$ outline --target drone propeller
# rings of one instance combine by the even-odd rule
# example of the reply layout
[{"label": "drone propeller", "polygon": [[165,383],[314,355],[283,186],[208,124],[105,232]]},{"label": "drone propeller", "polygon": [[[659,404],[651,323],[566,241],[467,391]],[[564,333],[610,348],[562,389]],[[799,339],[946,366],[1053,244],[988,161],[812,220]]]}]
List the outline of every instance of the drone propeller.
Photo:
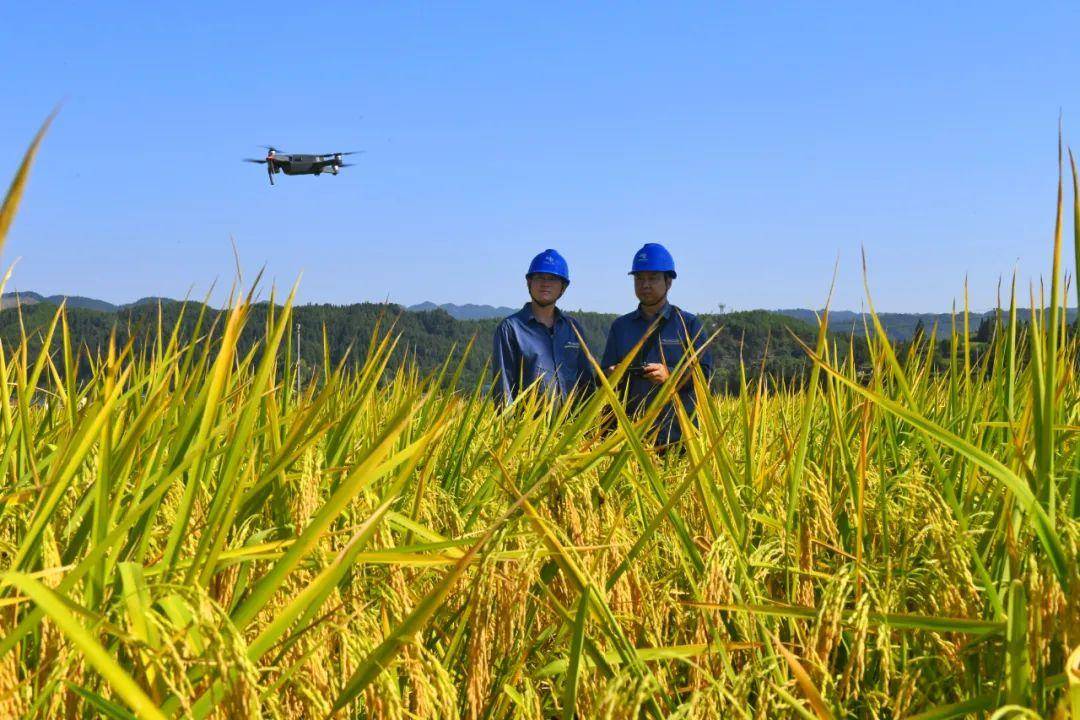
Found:
[{"label": "drone propeller", "polygon": [[353,166],[356,164],[354,163],[341,163],[336,166],[338,167],[348,167]]},{"label": "drone propeller", "polygon": [[261,164],[265,164],[269,161],[266,159],[256,159],[244,158],[243,161],[245,162]]},{"label": "drone propeller", "polygon": [[258,147],[261,147],[272,152],[279,152],[278,149],[273,146],[266,145],[262,145]]}]

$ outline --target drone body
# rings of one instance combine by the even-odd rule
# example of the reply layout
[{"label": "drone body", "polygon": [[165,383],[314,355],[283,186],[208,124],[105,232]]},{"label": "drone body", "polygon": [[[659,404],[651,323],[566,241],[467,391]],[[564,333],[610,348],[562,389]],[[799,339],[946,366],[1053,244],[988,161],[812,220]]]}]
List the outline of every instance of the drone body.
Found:
[{"label": "drone body", "polygon": [[266,164],[270,185],[274,184],[274,174],[281,173],[288,175],[319,175],[323,173],[338,174],[340,168],[347,167],[351,164],[342,162],[342,156],[357,154],[353,152],[341,152],[318,155],[296,154],[287,154],[279,153],[274,147],[267,147],[267,156],[263,159],[245,159],[246,162]]}]

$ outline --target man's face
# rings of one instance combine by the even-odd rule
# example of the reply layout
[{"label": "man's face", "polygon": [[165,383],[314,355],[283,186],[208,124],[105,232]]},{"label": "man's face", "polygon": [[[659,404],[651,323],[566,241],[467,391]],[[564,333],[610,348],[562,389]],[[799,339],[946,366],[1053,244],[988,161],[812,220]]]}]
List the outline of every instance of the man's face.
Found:
[{"label": "man's face", "polygon": [[555,304],[565,291],[565,282],[557,276],[546,273],[535,273],[527,279],[528,288],[531,299],[539,305],[544,307]]},{"label": "man's face", "polygon": [[657,271],[634,272],[634,285],[635,293],[640,302],[647,306],[653,306],[663,301],[666,296],[671,284],[671,279],[666,273]]}]

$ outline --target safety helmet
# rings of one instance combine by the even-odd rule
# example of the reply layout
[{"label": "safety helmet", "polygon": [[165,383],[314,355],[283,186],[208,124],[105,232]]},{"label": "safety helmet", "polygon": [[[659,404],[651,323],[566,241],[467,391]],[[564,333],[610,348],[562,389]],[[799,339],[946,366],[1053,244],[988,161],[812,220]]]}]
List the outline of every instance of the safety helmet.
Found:
[{"label": "safety helmet", "polygon": [[565,259],[554,249],[547,249],[534,257],[526,274],[526,278],[530,278],[533,274],[544,273],[556,276],[562,279],[568,286],[570,282],[568,265]]},{"label": "safety helmet", "polygon": [[669,251],[658,243],[647,243],[637,251],[634,257],[631,271],[627,274],[652,271],[663,272],[673,279],[677,277],[673,258]]}]

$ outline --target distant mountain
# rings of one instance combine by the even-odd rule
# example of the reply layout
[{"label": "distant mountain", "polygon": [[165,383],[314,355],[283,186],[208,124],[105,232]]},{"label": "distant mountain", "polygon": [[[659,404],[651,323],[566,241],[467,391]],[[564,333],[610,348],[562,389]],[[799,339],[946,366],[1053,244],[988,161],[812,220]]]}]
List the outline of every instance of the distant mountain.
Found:
[{"label": "distant mountain", "polygon": [[57,305],[66,301],[67,307],[100,311],[103,312],[114,312],[120,308],[109,302],[87,297],[77,296],[73,296],[53,295],[45,298],[43,302],[48,302]]},{"label": "distant mountain", "polygon": [[[165,305],[180,302],[171,298],[151,296],[120,305],[89,297],[57,295],[44,296],[32,291],[18,292],[5,292],[0,299],[0,309],[12,308],[19,304],[27,307],[43,303],[57,305],[66,300],[67,308],[110,313],[161,303]],[[900,313],[884,312],[877,315],[890,338],[899,341],[910,340],[920,323],[927,333],[936,326],[938,338],[949,338],[954,317],[948,313]],[[459,305],[452,303],[436,304],[430,301],[408,306],[406,310],[419,313],[440,310],[444,311],[457,321],[484,321],[503,318],[516,312],[519,308],[468,303]],[[865,321],[868,327],[872,321],[865,313],[846,310],[830,310],[830,330],[839,333],[861,332]],[[788,317],[815,326],[819,312],[804,307],[765,311],[751,311]],[[984,318],[993,316],[996,311],[971,312],[969,320],[971,333],[975,332]],[[1017,309],[1018,319],[1026,322],[1030,316],[1029,309]],[[1068,315],[1070,322],[1076,318],[1076,308],[1069,308]],[[962,323],[962,314],[956,316],[957,324]],[[586,311],[574,310],[575,316]]]},{"label": "distant mountain", "polygon": [[12,308],[18,305],[29,306],[41,303],[46,303],[58,306],[65,301],[69,309],[85,309],[113,313],[125,308],[131,308],[143,305],[151,305],[173,303],[180,302],[171,298],[154,296],[144,297],[132,302],[119,305],[98,299],[81,296],[51,295],[47,297],[32,291],[13,291],[4,293],[0,299],[0,309]]},{"label": "distant mountain", "polygon": [[32,292],[21,293],[11,292],[3,294],[0,298],[0,309],[12,308],[20,305],[28,306],[40,303],[43,299],[42,295]]},{"label": "distant mountain", "polygon": [[[898,313],[882,312],[877,315],[891,340],[910,340],[920,322],[927,333],[937,325],[937,338],[948,338],[952,331],[953,315],[949,313]],[[844,310],[830,310],[829,317],[830,330],[839,332],[862,331],[865,322],[867,327],[872,327],[872,320],[868,314]],[[817,315],[821,312],[803,308],[773,310],[777,313],[813,324],[817,324]],[[970,313],[969,324],[971,331],[975,333],[982,319],[995,316],[997,310]],[[1027,308],[1017,309],[1018,320],[1025,321],[1030,318],[1030,312]],[[955,316],[958,330],[962,331],[963,316],[961,312]],[[1076,319],[1076,308],[1070,308],[1067,313],[1068,320]]]},{"label": "distant mountain", "polygon": [[0,308],[14,307],[19,304],[26,305],[38,304],[43,302],[58,305],[65,301],[68,308],[86,309],[104,312],[116,312],[120,307],[109,302],[87,297],[58,295],[44,296],[38,293],[30,291],[26,292],[16,292],[5,292],[0,300]]},{"label": "distant mountain", "polygon": [[[927,333],[937,324],[937,337],[942,338],[950,336],[951,316],[945,313],[878,313],[878,317],[891,340],[909,340],[914,334],[917,326],[921,321]],[[829,310],[829,328],[838,332],[862,331],[865,322],[867,327],[872,327],[872,320],[868,314],[846,310]],[[822,311],[803,308],[792,308],[774,311],[780,314],[814,324]],[[971,317],[976,329],[982,318],[982,314],[973,313]]]},{"label": "distant mountain", "polygon": [[[4,293],[0,300],[0,309],[10,308],[19,305],[27,306],[43,303],[58,305],[66,299],[68,309],[86,309],[114,313],[126,308],[133,308],[143,305],[154,305],[180,302],[171,298],[154,296],[143,297],[130,303],[116,304],[88,297],[56,295],[45,296],[32,291],[15,291]],[[438,305],[429,301],[405,308],[410,311],[421,312],[441,309],[457,320],[477,320],[500,319],[516,312],[518,308],[500,307],[468,303],[461,305],[446,303]]]},{"label": "distant mountain", "polygon": [[422,312],[440,309],[445,311],[455,319],[460,320],[479,320],[505,317],[515,312],[519,309],[501,306],[497,307],[489,305],[468,304],[460,305],[449,303],[438,304],[428,301],[407,307],[407,311]]},{"label": "distant mountain", "polygon": [[157,305],[158,303],[165,304],[175,303],[180,302],[171,298],[155,296],[147,296],[130,303],[120,306],[124,308],[131,308],[143,305]]}]

